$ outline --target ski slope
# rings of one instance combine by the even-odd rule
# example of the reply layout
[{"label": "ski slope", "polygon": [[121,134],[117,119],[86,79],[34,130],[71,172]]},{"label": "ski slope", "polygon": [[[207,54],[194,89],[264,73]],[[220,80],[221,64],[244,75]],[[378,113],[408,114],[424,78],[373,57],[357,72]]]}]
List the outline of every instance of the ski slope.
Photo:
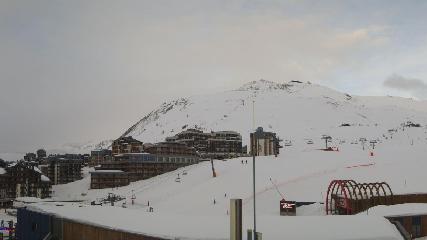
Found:
[{"label": "ski slope", "polygon": [[[323,141],[313,136],[315,144],[309,145],[301,142],[285,148],[278,157],[270,156],[256,158],[256,181],[257,212],[260,231],[264,233],[272,239],[278,239],[282,236],[294,239],[302,239],[319,234],[319,224],[323,223],[327,226],[338,220],[334,217],[325,217],[323,202],[329,182],[334,179],[353,179],[360,182],[368,182],[385,181],[389,183],[394,193],[426,192],[427,175],[425,175],[427,150],[427,134],[424,128],[410,128],[396,132],[391,139],[382,138],[380,143],[373,149],[367,147],[363,151],[361,144],[351,144],[351,139],[340,144],[335,140],[332,145],[338,147],[339,152],[328,152],[317,150],[323,146]],[[146,222],[154,216],[161,222],[167,219],[181,219],[175,223],[184,228],[151,227],[148,229],[141,225],[129,228],[154,235],[174,237],[178,236],[199,239],[227,239],[229,216],[227,216],[230,198],[242,198],[243,204],[244,230],[252,227],[252,158],[239,158],[225,161],[215,160],[214,165],[218,176],[213,179],[210,162],[203,162],[146,180],[132,183],[128,186],[114,189],[88,190],[90,181],[88,177],[76,182],[54,186],[54,199],[84,199],[85,203],[105,197],[111,192],[126,197],[126,209],[121,217],[126,218],[127,211],[141,212],[139,221]],[[272,180],[287,200],[291,200],[318,203],[298,208],[296,218],[279,216],[279,202],[281,198],[271,181]],[[367,225],[361,225],[366,235],[355,235],[344,238],[340,232],[335,239],[368,239],[374,235],[373,239],[380,239],[385,236],[377,233]],[[306,233],[298,237],[291,228],[298,226],[298,221],[305,222],[313,221],[313,225],[304,225]],[[202,235],[198,235],[184,225],[188,222],[196,225],[196,228],[206,229]],[[122,202],[113,207],[105,205],[105,211],[120,211]],[[376,221],[379,229],[386,223],[368,218],[364,221]],[[333,239],[331,234],[318,236],[318,239]],[[147,213],[148,203],[154,208],[154,213]],[[131,204],[132,192],[136,195],[135,204]],[[174,182],[179,172],[182,182]],[[360,220],[350,218],[348,223]],[[274,228],[277,223],[281,231]],[[370,156],[370,151],[374,151],[374,156]],[[76,218],[86,218],[78,214]],[[106,221],[106,226],[114,225]],[[395,239],[390,236],[382,239]],[[392,233],[385,231],[385,235]],[[188,175],[183,175],[184,170]],[[86,196],[80,194],[85,192]]]},{"label": "ski slope", "polygon": [[[381,216],[325,216],[324,201],[328,184],[334,179],[353,179],[359,182],[388,182],[394,193],[427,192],[425,168],[427,170],[427,106],[426,102],[394,97],[369,97],[351,96],[316,84],[295,82],[277,83],[261,80],[249,83],[233,91],[179,99],[164,104],[147,115],[127,130],[123,135],[132,136],[144,142],[158,142],[187,128],[197,128],[205,131],[234,130],[242,134],[244,144],[248,143],[249,133],[254,130],[252,109],[255,108],[255,127],[261,126],[267,131],[274,131],[283,139],[291,141],[293,145],[282,149],[278,157],[256,157],[256,194],[258,231],[262,232],[265,239],[401,239],[395,228]],[[89,190],[90,180],[88,174],[83,180],[53,187],[53,200],[83,200],[82,204],[66,204],[60,207],[47,203],[39,203],[32,206],[36,209],[99,225],[174,239],[228,239],[229,229],[229,201],[233,198],[243,199],[243,230],[252,228],[253,201],[252,186],[252,158],[238,158],[225,161],[214,160],[217,177],[213,179],[210,162],[203,162],[146,180],[132,183],[128,186],[113,189]],[[279,205],[282,195],[288,200],[317,203],[298,208],[296,217],[279,217]],[[113,206],[90,206],[89,202],[107,197],[108,193],[114,193],[127,198]],[[334,152],[319,151],[325,144],[321,138],[324,134],[331,136],[333,140],[329,145],[340,149]],[[403,127],[408,121],[422,125],[415,128]],[[367,143],[363,147],[359,138],[367,138]],[[377,140],[375,147],[369,145],[369,140]],[[306,144],[309,138],[315,144]],[[175,182],[179,173],[181,181]],[[147,212],[150,206],[155,212]],[[130,204],[134,193],[134,204]]]}]

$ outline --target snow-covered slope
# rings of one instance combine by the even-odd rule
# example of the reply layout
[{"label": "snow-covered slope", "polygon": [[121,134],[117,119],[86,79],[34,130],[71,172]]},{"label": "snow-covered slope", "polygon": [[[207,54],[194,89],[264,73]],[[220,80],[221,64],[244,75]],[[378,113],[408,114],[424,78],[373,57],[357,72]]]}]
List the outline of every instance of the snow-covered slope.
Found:
[{"label": "snow-covered slope", "polygon": [[[427,105],[423,102],[391,97],[360,97],[347,95],[315,84],[293,82],[282,84],[265,81],[257,81],[245,85],[237,90],[217,94],[179,99],[163,105],[138,122],[125,133],[145,142],[157,142],[186,128],[195,127],[207,130],[235,130],[240,132],[246,141],[252,128],[252,101],[255,101],[255,125],[279,133],[280,137],[293,140],[292,146],[283,148],[279,157],[270,156],[257,158],[257,182],[256,187],[258,228],[266,239],[400,239],[394,227],[383,219],[360,215],[356,217],[324,217],[324,201],[328,184],[334,179],[353,179],[359,182],[388,182],[395,194],[411,192],[427,192],[426,182],[427,154]],[[85,203],[63,207],[39,204],[37,208],[100,225],[153,235],[187,239],[228,239],[228,211],[230,198],[243,198],[243,229],[252,228],[252,158],[238,158],[225,161],[214,161],[217,177],[213,179],[210,162],[203,162],[149,179],[132,183],[128,186],[112,189],[90,190],[90,177],[64,185],[53,186],[55,200],[85,199]],[[296,209],[298,217],[279,217],[279,202],[282,197],[278,192],[284,195],[286,199],[307,202],[313,201],[318,203]],[[114,206],[89,206],[90,201],[106,197],[110,193],[118,194],[127,198]],[[333,138],[332,145],[339,148],[339,152],[327,152],[317,150],[323,146],[321,134],[330,134]],[[361,143],[351,144],[361,137],[379,140],[374,150],[367,146],[363,149]],[[400,125],[408,120],[419,124],[423,127],[405,128]],[[102,212],[108,212],[116,217],[109,219],[103,217]],[[306,144],[305,138],[311,138],[315,144]],[[131,204],[132,194],[136,194],[135,205]],[[147,212],[149,203],[155,212]],[[349,127],[339,127],[343,123],[349,123]],[[179,173],[181,182],[174,181]],[[120,208],[123,201],[128,208]],[[374,156],[370,156],[370,151],[374,151]]]},{"label": "snow-covered slope", "polygon": [[[372,182],[385,181],[390,184],[394,194],[413,192],[427,192],[425,170],[427,166],[427,134],[423,128],[411,128],[397,131],[392,138],[383,138],[374,151],[374,156],[370,156],[368,147],[363,151],[361,144],[341,143],[333,143],[339,148],[339,152],[328,152],[316,150],[322,146],[321,140],[310,146],[302,142],[284,149],[277,159],[273,156],[257,158],[257,183],[256,187],[258,223],[259,230],[269,239],[313,239],[313,235],[318,239],[401,239],[394,238],[392,226],[388,227],[377,221],[372,221],[371,216],[360,216],[358,218],[324,217],[324,205],[319,203],[297,209],[297,217],[279,217],[279,202],[282,197],[278,191],[289,200],[323,202],[329,182],[334,179],[353,179],[359,182]],[[127,229],[156,236],[181,237],[188,239],[228,239],[228,211],[230,198],[243,198],[243,219],[244,229],[252,228],[252,158],[239,158],[226,161],[214,161],[217,177],[213,179],[210,163],[206,162],[190,166],[146,180],[132,183],[128,186],[114,189],[89,190],[90,178],[67,184],[54,186],[54,199],[86,199],[86,203],[105,197],[111,192],[126,197],[126,209],[121,208],[122,201],[114,207],[106,206],[92,208],[84,203],[85,211],[77,205],[68,207],[38,206],[43,210],[61,213],[66,216],[110,227]],[[115,219],[105,219],[100,216],[100,212],[114,213]],[[154,213],[147,213],[148,203],[154,208]],[[136,195],[135,204],[131,204],[132,193]],[[180,182],[175,182],[178,172],[181,178]],[[173,227],[165,227],[161,223],[173,224]],[[332,232],[323,230],[333,228]],[[277,191],[272,182],[278,187]],[[183,175],[184,169],[187,174]]]},{"label": "snow-covered slope", "polygon": [[[201,95],[178,99],[164,104],[150,113],[127,130],[123,135],[131,136],[144,142],[153,142],[162,141],[167,137],[189,128],[198,128],[206,131],[233,130],[240,132],[243,137],[244,144],[248,143],[249,133],[254,130],[254,126],[262,126],[267,131],[276,131],[281,138],[293,140],[301,140],[326,134],[341,138],[356,137],[376,138],[381,134],[389,129],[398,127],[402,123],[409,120],[425,125],[427,121],[427,103],[420,101],[395,97],[366,97],[352,96],[315,84],[292,81],[285,83],[277,83],[264,80],[249,82],[236,90],[208,95]],[[348,128],[338,127],[345,122],[352,126]],[[253,106],[256,111],[253,119]],[[358,132],[360,136],[353,135]]]}]

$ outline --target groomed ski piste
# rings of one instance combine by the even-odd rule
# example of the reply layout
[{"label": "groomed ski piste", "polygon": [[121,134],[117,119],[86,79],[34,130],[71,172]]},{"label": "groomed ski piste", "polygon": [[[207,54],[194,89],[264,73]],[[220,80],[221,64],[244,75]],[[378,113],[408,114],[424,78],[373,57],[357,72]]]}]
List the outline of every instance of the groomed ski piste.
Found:
[{"label": "groomed ski piste", "polygon": [[[354,216],[325,216],[324,202],[328,185],[333,179],[352,179],[358,182],[388,182],[394,194],[427,192],[427,160],[427,106],[425,102],[393,97],[359,97],[347,95],[315,84],[303,83],[279,84],[262,80],[250,83],[236,90],[213,95],[192,97],[166,103],[136,123],[124,135],[132,136],[144,142],[158,142],[185,129],[195,127],[204,131],[234,130],[242,134],[244,144],[248,144],[249,132],[253,131],[252,118],[252,101],[255,101],[255,126],[261,126],[267,131],[276,131],[281,138],[292,142],[292,146],[285,146],[277,156],[256,157],[256,185],[257,231],[262,233],[264,239],[403,239],[395,226],[383,217],[388,213],[372,214],[368,211]],[[83,200],[79,203],[63,203],[42,202],[31,204],[27,207],[99,226],[171,239],[229,239],[229,203],[232,198],[243,198],[243,231],[253,228],[252,158],[237,158],[224,161],[213,160],[217,176],[213,178],[210,162],[203,162],[122,187],[112,189],[90,190],[90,176],[86,170],[84,179],[69,184],[53,186],[53,201]],[[283,194],[286,200],[316,203],[297,208],[297,217],[279,216],[279,203]],[[106,198],[109,193],[125,196],[124,200],[113,205],[93,206],[89,203]],[[331,136],[333,141],[329,144],[339,151],[320,151],[326,144],[321,138],[323,134]],[[403,127],[408,122],[419,123],[422,127]],[[368,142],[363,148],[359,138],[366,138]],[[376,140],[375,149],[368,140]],[[309,138],[315,144],[307,144]],[[179,173],[180,181],[175,181]],[[350,126],[339,126],[344,123]]]}]

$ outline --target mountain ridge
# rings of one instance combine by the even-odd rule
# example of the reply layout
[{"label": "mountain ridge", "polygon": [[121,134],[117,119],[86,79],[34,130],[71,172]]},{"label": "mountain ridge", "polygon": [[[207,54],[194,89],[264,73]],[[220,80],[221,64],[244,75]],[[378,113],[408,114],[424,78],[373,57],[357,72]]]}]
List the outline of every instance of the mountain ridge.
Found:
[{"label": "mountain ridge", "polygon": [[[248,140],[248,134],[257,126],[261,126],[270,131],[274,131],[284,137],[295,138],[307,135],[330,134],[335,133],[330,129],[348,122],[353,125],[364,126],[371,124],[384,125],[378,133],[397,126],[402,122],[409,120],[427,123],[427,109],[416,102],[402,98],[354,96],[334,90],[324,86],[307,82],[293,81],[278,83],[261,79],[262,80],[249,82],[234,90],[205,95],[199,95],[178,99],[164,103],[158,108],[152,111],[125,131],[121,136],[131,136],[144,142],[153,142],[162,141],[167,137],[189,128],[195,128],[206,131],[233,130],[240,132],[243,136],[244,142]],[[252,104],[255,100],[255,126],[252,126]],[[296,126],[295,130],[288,126]],[[310,129],[315,131],[308,133]]]}]

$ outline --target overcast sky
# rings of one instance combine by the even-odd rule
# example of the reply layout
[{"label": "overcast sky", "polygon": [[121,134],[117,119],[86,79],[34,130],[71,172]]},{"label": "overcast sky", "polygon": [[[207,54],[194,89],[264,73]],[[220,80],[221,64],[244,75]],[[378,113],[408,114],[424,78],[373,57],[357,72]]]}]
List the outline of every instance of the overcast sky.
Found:
[{"label": "overcast sky", "polygon": [[396,95],[421,99],[427,98],[427,1],[316,1],[247,1],[217,0],[207,1],[195,0],[185,1],[65,0],[0,0],[0,152],[28,152],[40,147],[51,147],[65,143],[115,138],[131,125],[163,102],[178,97],[235,89],[246,82],[262,78],[279,82],[296,80],[316,82],[344,92],[362,95]]}]

